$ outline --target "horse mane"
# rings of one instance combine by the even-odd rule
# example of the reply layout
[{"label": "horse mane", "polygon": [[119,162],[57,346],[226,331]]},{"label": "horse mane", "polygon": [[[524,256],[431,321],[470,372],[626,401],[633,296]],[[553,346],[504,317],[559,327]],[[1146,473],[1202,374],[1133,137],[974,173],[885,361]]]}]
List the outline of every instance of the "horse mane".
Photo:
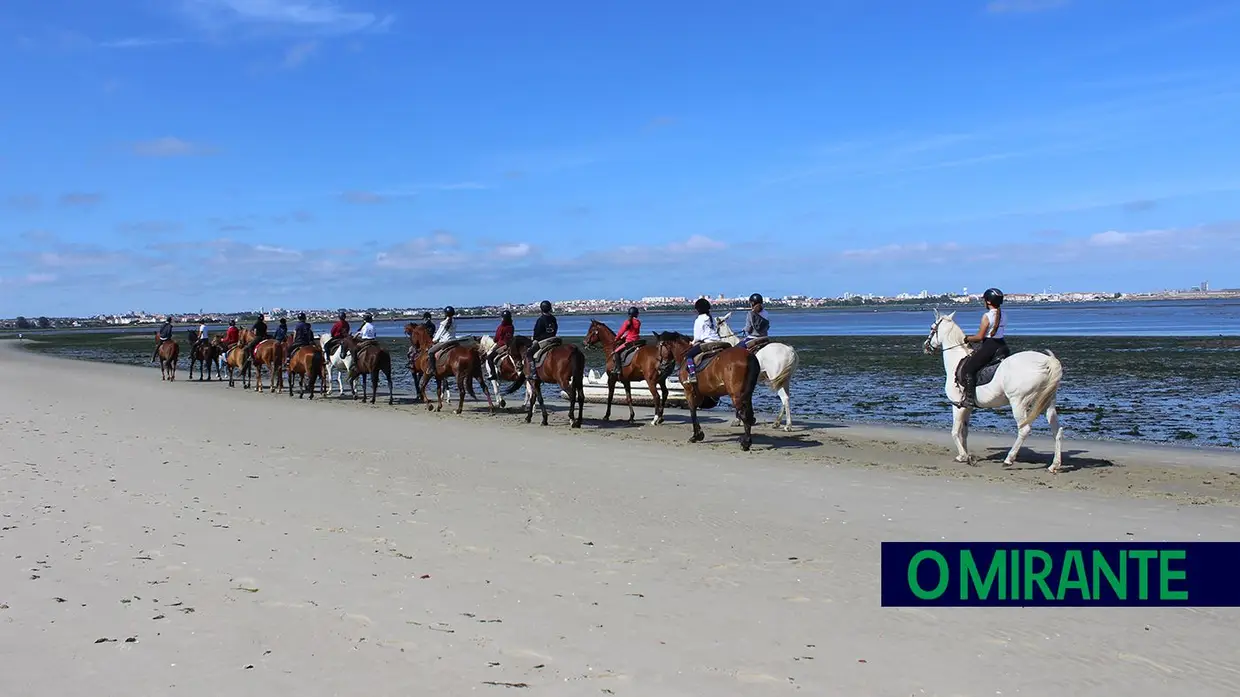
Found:
[{"label": "horse mane", "polygon": [[661,332],[663,333],[655,332],[654,333],[655,338],[659,341],[682,341],[691,342],[691,337],[688,336],[676,331]]},{"label": "horse mane", "polygon": [[954,318],[944,315],[940,317],[940,340],[945,346],[949,343],[956,344],[962,344],[965,334],[964,330],[956,323],[954,322]]}]

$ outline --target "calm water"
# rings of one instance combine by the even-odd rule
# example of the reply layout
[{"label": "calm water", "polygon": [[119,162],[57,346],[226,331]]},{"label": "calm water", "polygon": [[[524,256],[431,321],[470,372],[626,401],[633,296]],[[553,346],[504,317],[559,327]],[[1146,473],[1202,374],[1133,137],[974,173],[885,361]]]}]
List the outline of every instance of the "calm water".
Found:
[{"label": "calm water", "polygon": [[[1062,360],[1066,372],[1058,399],[1068,436],[1240,447],[1240,338],[1240,321],[1240,301],[1017,306],[1008,310],[1009,343],[1014,351],[1050,349]],[[772,333],[796,348],[801,364],[792,384],[794,419],[856,420],[929,426],[947,431],[950,427],[950,408],[942,392],[945,375],[941,357],[923,355],[920,345],[934,315],[930,310],[833,310],[771,313]],[[40,350],[77,358],[149,365],[151,328],[103,332],[76,331],[41,336]],[[643,317],[643,334],[671,329],[690,332],[691,315],[649,314]],[[974,416],[974,428],[1012,432],[1014,427],[1009,411],[981,411]],[[378,324],[399,365],[404,363],[403,322]],[[586,332],[589,317],[560,317],[561,335],[580,338]],[[754,403],[767,421],[779,406],[768,388],[760,384]],[[462,333],[484,333],[493,329],[496,319],[460,321]],[[980,319],[980,307],[961,307],[956,318],[971,331]],[[394,376],[398,391],[411,388],[408,370],[398,367]],[[599,350],[587,350],[588,366],[601,369],[604,358]],[[519,318],[516,330],[529,333],[533,318]],[[623,317],[598,315],[615,330]],[[744,316],[734,315],[729,324],[740,331]],[[547,387],[547,396],[558,395],[558,388]]]}]

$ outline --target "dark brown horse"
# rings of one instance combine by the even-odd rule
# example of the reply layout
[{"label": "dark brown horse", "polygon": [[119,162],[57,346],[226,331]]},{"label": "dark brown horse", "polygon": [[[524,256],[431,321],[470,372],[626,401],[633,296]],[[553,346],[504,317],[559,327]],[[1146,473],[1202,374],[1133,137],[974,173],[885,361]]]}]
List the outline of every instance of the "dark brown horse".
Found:
[{"label": "dark brown horse", "polygon": [[377,342],[367,342],[359,346],[358,341],[351,337],[347,337],[342,342],[353,357],[354,364],[349,377],[350,381],[360,375],[362,379],[363,392],[362,401],[366,400],[368,379],[372,384],[370,395],[372,405],[376,400],[380,372],[386,376],[389,393],[389,404],[394,404],[391,370],[391,354]]},{"label": "dark brown horse", "polygon": [[179,357],[179,344],[174,340],[170,339],[161,343],[157,350],[157,357],[161,371],[161,380],[174,381]]},{"label": "dark brown horse", "polygon": [[630,362],[622,367],[618,380],[614,371],[616,334],[602,322],[592,320],[584,342],[586,346],[601,345],[607,356],[606,369],[608,376],[608,395],[607,408],[603,420],[609,421],[615,387],[618,381],[623,384],[630,413],[629,422],[635,421],[631,390],[631,382],[645,380],[655,403],[655,416],[651,423],[657,425],[663,422],[664,406],[668,396],[668,389],[666,385],[666,375],[659,372],[658,347],[645,345],[637,349]]},{"label": "dark brown horse", "polygon": [[285,354],[284,344],[273,339],[264,339],[254,348],[252,364],[256,374],[255,381],[255,388],[258,393],[263,391],[262,381],[263,367],[265,366],[271,371],[271,389],[272,393],[283,391]]},{"label": "dark brown horse", "polygon": [[430,380],[428,350],[433,344],[431,337],[423,325],[410,323],[405,326],[405,333],[409,338],[414,353],[410,363],[411,371],[422,376],[420,382],[415,384],[418,396],[427,404],[428,410],[442,411],[446,378],[455,378],[458,394],[458,406],[454,413],[461,414],[466,392],[476,401],[473,385],[474,379],[479,382],[487,399],[489,411],[493,414],[495,406],[482,372],[483,360],[475,342],[467,340],[465,344],[440,351],[435,362],[435,377],[437,388],[438,408],[431,404],[425,395],[425,389]]},{"label": "dark brown horse", "polygon": [[243,389],[249,389],[249,385],[250,367],[244,367],[244,362],[245,344],[238,343],[227,349],[224,355],[228,376],[229,387],[235,387],[235,376],[239,374],[241,376],[243,384]]},{"label": "dark brown horse", "polygon": [[698,405],[702,398],[728,396],[742,421],[744,432],[741,439],[742,450],[749,451],[752,444],[751,429],[755,421],[752,403],[752,396],[761,370],[757,359],[745,348],[731,347],[709,353],[714,357],[704,364],[701,356],[695,358],[697,383],[689,383],[684,358],[691,345],[690,338],[676,332],[655,333],[661,369],[668,370],[679,367],[679,375],[689,405],[693,432],[689,442],[700,442],[705,436],[697,419]]},{"label": "dark brown horse", "polygon": [[[534,398],[528,401],[526,423],[531,423],[535,399],[542,411],[542,425],[548,425],[548,415],[541,389],[543,383],[559,385],[569,396],[569,419],[571,428],[580,428],[584,417],[584,388],[585,354],[577,345],[563,343],[546,351],[535,370],[526,365],[527,382]],[[510,352],[515,356],[523,356],[532,344],[532,339],[524,336],[515,336],[510,344]],[[520,381],[507,390],[510,395],[521,385]],[[574,403],[577,407],[577,415],[574,419]]]},{"label": "dark brown horse", "polygon": [[196,342],[191,344],[190,361],[188,372],[191,379],[195,363],[199,368],[199,381],[203,381],[203,373],[205,368],[207,382],[211,380],[211,370],[213,365],[217,376],[222,380],[219,364],[219,358],[223,352],[222,347],[217,339],[204,342]]},{"label": "dark brown horse", "polygon": [[301,347],[293,354],[288,363],[288,382],[289,396],[293,397],[293,376],[296,375],[300,378],[302,390],[299,399],[308,394],[313,401],[315,383],[319,380],[321,387],[321,393],[325,396],[327,389],[327,375],[326,360],[320,346],[316,344]]}]

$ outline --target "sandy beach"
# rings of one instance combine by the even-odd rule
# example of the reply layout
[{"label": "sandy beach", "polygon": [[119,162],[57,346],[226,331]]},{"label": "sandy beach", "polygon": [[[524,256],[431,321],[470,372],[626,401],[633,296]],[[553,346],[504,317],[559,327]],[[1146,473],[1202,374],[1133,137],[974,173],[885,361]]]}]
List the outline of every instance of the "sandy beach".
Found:
[{"label": "sandy beach", "polygon": [[742,453],[725,414],[711,414],[706,443],[691,445],[679,413],[661,427],[591,424],[602,409],[587,404],[585,429],[570,432],[559,410],[545,429],[512,414],[490,416],[468,401],[466,415],[428,414],[423,405],[289,399],[187,380],[163,384],[154,370],[38,356],[1,341],[0,439],[0,695],[454,695],[463,694],[606,695],[1240,695],[1240,609],[886,609],[879,606],[879,542],[889,540],[1240,540],[1240,469],[1235,452],[1065,440],[1065,474],[1048,475],[1049,441],[1039,435],[1028,446],[1038,461],[1004,469],[1000,461],[1012,438],[973,434],[974,453],[997,458],[969,466],[952,463],[948,432],[829,424],[785,434],[760,426],[752,453]]}]

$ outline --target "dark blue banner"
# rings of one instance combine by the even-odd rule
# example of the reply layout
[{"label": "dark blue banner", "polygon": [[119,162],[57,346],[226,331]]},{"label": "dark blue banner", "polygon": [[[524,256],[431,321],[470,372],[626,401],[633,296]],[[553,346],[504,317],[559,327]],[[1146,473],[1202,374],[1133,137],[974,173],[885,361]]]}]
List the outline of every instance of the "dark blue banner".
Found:
[{"label": "dark blue banner", "polygon": [[1088,607],[1163,606],[1240,607],[1240,542],[1136,543],[1132,542],[882,542],[881,547],[881,605],[886,606],[979,606]]}]

